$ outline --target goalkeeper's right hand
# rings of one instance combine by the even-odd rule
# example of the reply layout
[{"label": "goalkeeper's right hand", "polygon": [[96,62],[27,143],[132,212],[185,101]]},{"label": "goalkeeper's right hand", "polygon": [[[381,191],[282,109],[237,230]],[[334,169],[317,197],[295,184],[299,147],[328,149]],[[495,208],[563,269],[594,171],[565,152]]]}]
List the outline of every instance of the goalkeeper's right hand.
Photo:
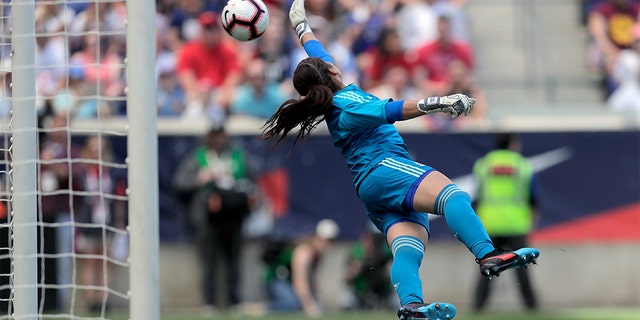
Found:
[{"label": "goalkeeper's right hand", "polygon": [[305,34],[312,33],[312,31],[307,20],[306,15],[305,6],[304,0],[294,0],[289,11],[289,16],[291,24],[301,42],[302,38]]}]

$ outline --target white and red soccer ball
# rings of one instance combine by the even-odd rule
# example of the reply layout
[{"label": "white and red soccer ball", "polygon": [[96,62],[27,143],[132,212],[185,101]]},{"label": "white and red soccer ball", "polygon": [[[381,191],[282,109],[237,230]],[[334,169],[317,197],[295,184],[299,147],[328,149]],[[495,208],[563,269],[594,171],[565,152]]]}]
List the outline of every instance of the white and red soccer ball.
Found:
[{"label": "white and red soccer ball", "polygon": [[269,22],[269,15],[267,7],[261,0],[229,0],[226,5],[222,10],[221,15],[221,23],[224,30],[235,39],[241,41],[249,41],[258,38],[264,33],[268,26]]}]

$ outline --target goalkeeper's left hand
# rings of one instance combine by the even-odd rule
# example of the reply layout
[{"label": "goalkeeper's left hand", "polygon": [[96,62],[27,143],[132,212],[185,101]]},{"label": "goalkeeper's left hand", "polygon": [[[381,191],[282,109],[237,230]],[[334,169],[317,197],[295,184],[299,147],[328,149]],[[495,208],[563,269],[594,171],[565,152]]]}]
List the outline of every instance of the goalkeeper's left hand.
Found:
[{"label": "goalkeeper's left hand", "polygon": [[426,114],[440,112],[449,113],[453,119],[461,115],[468,115],[476,101],[475,99],[463,94],[455,94],[441,97],[431,97],[417,101],[417,109]]},{"label": "goalkeeper's left hand", "polygon": [[289,17],[291,24],[301,42],[304,34],[312,33],[312,31],[307,20],[304,0],[294,0],[289,11]]}]

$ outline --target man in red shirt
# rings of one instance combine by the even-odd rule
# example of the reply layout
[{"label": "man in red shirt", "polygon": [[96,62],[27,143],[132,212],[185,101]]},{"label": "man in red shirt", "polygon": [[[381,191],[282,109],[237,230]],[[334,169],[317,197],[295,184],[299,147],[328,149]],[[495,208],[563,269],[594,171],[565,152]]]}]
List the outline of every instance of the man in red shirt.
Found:
[{"label": "man in red shirt", "polygon": [[185,44],[178,53],[177,68],[178,79],[186,94],[187,101],[186,116],[199,117],[206,114],[215,121],[224,121],[231,102],[233,92],[239,83],[241,78],[237,47],[232,43],[224,39],[221,27],[218,22],[218,15],[210,10],[199,15],[198,20],[201,26],[201,35],[196,39]]},{"label": "man in red shirt", "polygon": [[447,85],[449,70],[449,65],[454,61],[458,60],[463,62],[466,66],[468,70],[473,71],[475,63],[471,46],[465,42],[454,40],[451,35],[450,19],[446,16],[440,16],[438,20],[438,37],[435,41],[427,43],[417,49],[417,72],[421,71],[426,73],[426,81],[419,86],[431,94],[440,95]]}]

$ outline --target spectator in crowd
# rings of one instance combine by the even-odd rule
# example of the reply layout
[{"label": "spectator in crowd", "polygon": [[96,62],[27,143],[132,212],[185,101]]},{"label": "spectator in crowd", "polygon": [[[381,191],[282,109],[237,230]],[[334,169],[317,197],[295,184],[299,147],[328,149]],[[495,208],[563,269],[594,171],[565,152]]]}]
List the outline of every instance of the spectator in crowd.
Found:
[{"label": "spectator in crowd", "polygon": [[[195,239],[201,256],[202,282],[201,292],[205,305],[205,312],[214,312],[226,303],[236,307],[240,302],[240,262],[243,247],[242,228],[245,220],[257,199],[251,180],[251,172],[245,151],[233,145],[223,126],[213,126],[203,137],[202,144],[186,156],[180,164],[174,177],[174,185],[177,190],[186,194],[192,194],[190,202],[190,213],[193,225],[196,230]],[[224,300],[218,299],[217,293],[220,283],[224,283],[225,293]],[[218,265],[220,261],[224,262],[224,278],[219,280]]]},{"label": "spectator in crowd", "polygon": [[626,49],[621,51],[614,67],[612,75],[613,80],[617,83],[617,87],[612,93],[607,100],[607,104],[612,110],[626,112],[630,112],[636,116],[640,116],[640,57],[637,51]]},{"label": "spectator in crowd", "polygon": [[184,99],[185,95],[184,90],[179,86],[178,79],[170,66],[159,70],[158,86],[157,87],[158,92],[156,98],[158,109],[158,117],[179,117],[184,113],[185,107]]},{"label": "spectator in crowd", "polygon": [[68,29],[75,17],[76,12],[70,4],[68,4],[54,0],[42,0],[37,2],[35,11],[36,19],[41,18],[44,25],[44,29],[49,33],[56,33],[63,32]]},{"label": "spectator in crowd", "polygon": [[330,249],[331,241],[339,235],[339,228],[335,221],[328,219],[323,219],[316,224],[315,233],[307,237],[302,238],[292,243],[273,243],[267,246],[263,259],[265,263],[265,282],[267,294],[269,300],[267,310],[271,312],[281,312],[302,311],[310,317],[319,317],[322,313],[322,307],[318,299],[318,266],[323,256]]},{"label": "spectator in crowd", "polygon": [[393,291],[393,287],[388,276],[393,256],[391,250],[387,245],[385,237],[372,223],[368,223],[366,228],[361,234],[359,241],[352,246],[348,259],[345,280],[352,290],[356,299],[354,307],[358,309],[385,309],[390,306]]},{"label": "spectator in crowd", "polygon": [[370,89],[370,93],[378,97],[388,97],[396,100],[406,98],[420,98],[420,92],[412,84],[409,70],[402,66],[398,65],[399,66],[393,66],[385,70],[382,80],[379,85]]},{"label": "spectator in crowd", "polygon": [[[79,166],[69,164],[70,159],[77,159],[80,154],[80,146],[72,142],[68,129],[68,115],[64,113],[59,113],[53,115],[45,125],[45,135],[40,146],[40,189],[42,193],[39,200],[41,205],[41,219],[42,227],[37,229],[43,233],[37,238],[44,240],[39,243],[40,252],[51,255],[40,258],[45,261],[37,263],[41,268],[39,274],[45,285],[63,285],[71,283],[71,273],[72,231],[71,212],[78,212],[78,204],[82,202],[77,192],[82,190],[80,183],[81,170]],[[52,287],[47,287],[40,290],[44,310],[49,311],[59,310],[66,305],[66,290]],[[55,258],[54,254],[67,254],[67,257]]]},{"label": "spectator in crowd", "polygon": [[217,1],[203,0],[161,0],[161,7],[162,11],[168,18],[170,26],[169,32],[167,35],[170,42],[178,45],[198,39],[200,31],[200,26],[199,15],[204,12],[210,11],[219,12],[212,2]]},{"label": "spectator in crowd", "polygon": [[174,53],[178,51],[183,42],[180,38],[178,29],[171,26],[171,17],[173,13],[177,11],[177,0],[160,0],[156,2],[156,29],[157,45],[156,49],[161,50],[166,49]]},{"label": "spectator in crowd", "polygon": [[157,93],[158,116],[163,117],[178,117],[183,115],[186,107],[185,102],[185,93],[177,78],[176,71],[177,58],[176,51],[177,47],[175,43],[171,43],[168,36],[169,30],[168,20],[165,16],[159,14],[156,23],[156,59],[155,70],[158,94]]},{"label": "spectator in crowd", "polygon": [[[72,68],[81,68],[85,89],[89,91],[88,95],[101,95],[110,98],[123,97],[125,85],[124,76],[124,59],[119,55],[117,45],[113,37],[90,33],[84,36],[84,47],[70,58],[70,63]],[[119,107],[116,101],[111,101],[107,105],[98,103],[95,110],[82,110],[88,114],[82,114],[81,117],[87,117],[108,116],[120,112]],[[80,116],[76,113],[76,117]]]},{"label": "spectator in crowd", "polygon": [[388,27],[383,29],[380,35],[378,46],[362,54],[360,58],[360,64],[363,69],[363,73],[362,86],[369,89],[381,85],[383,77],[388,70],[397,66],[405,69],[410,79],[412,74],[414,65],[414,61],[410,55],[403,49],[400,38],[396,29],[392,27]]},{"label": "spectator in crowd", "polygon": [[590,56],[590,63],[593,68],[602,75],[604,94],[605,98],[609,97],[618,85],[613,77],[613,69],[621,50],[632,49],[634,43],[633,26],[639,22],[640,4],[637,0],[606,0],[593,6],[588,15],[587,25],[592,42]]},{"label": "spectator in crowd", "polygon": [[[478,184],[477,198],[474,203],[478,215],[482,221],[494,244],[507,250],[514,250],[527,245],[527,236],[532,230],[537,219],[537,209],[538,195],[536,177],[531,164],[521,153],[521,138],[515,134],[505,133],[496,136],[496,149],[488,153],[474,163],[473,172]],[[527,310],[535,310],[537,306],[537,300],[528,275],[526,268],[517,268],[516,272],[520,291]],[[483,276],[477,283],[474,305],[475,310],[483,310],[489,297],[490,287],[490,281]]]},{"label": "spectator in crowd", "polygon": [[69,26],[69,34],[70,32],[69,42],[71,54],[83,49],[85,42],[85,35],[88,33],[107,32],[112,34],[113,39],[113,43],[119,49],[119,53],[124,54],[125,32],[125,27],[126,15],[124,11],[124,1],[120,2],[107,2],[98,1],[94,2],[90,2],[86,9],[78,12],[74,17]]},{"label": "spectator in crowd", "polygon": [[467,117],[451,119],[451,117],[442,114],[438,114],[422,119],[426,124],[426,128],[430,131],[449,131],[458,129],[465,124],[468,124],[473,121],[481,121],[486,118],[487,108],[487,99],[484,91],[475,80],[472,73],[470,73],[465,63],[459,60],[454,60],[449,64],[448,73],[448,78],[445,89],[437,94],[447,95],[454,94],[458,92],[474,97],[477,101],[474,105],[474,112]]},{"label": "spectator in crowd", "polygon": [[[332,21],[334,17],[334,10],[333,1],[329,0],[309,0],[307,4],[308,11],[310,16],[316,16],[324,18],[327,21]],[[287,8],[290,7],[290,3],[293,1],[288,0]],[[329,27],[331,26],[326,26]]]},{"label": "spectator in crowd", "polygon": [[225,120],[232,100],[233,94],[241,79],[241,70],[238,59],[238,51],[235,44],[224,40],[221,27],[218,20],[218,13],[207,11],[197,16],[201,27],[201,35],[196,39],[184,45],[178,54],[177,71],[179,81],[186,94],[186,117],[201,117],[205,114],[217,123]]},{"label": "spectator in crowd", "polygon": [[469,23],[466,8],[467,0],[436,0],[431,7],[436,16],[446,16],[450,18],[451,32],[451,37],[457,41],[469,42]]},{"label": "spectator in crowd", "polygon": [[389,28],[395,14],[397,0],[383,0],[379,3],[375,3],[367,0],[359,0],[354,4],[350,4],[345,0],[345,8],[353,8],[347,15],[348,19],[352,19],[361,25],[362,32],[357,37],[352,49],[357,56],[367,51],[375,48],[379,42],[381,33],[385,28]]},{"label": "spectator in crowd", "polygon": [[109,140],[103,136],[93,135],[86,138],[81,152],[82,174],[79,176],[82,190],[88,194],[83,196],[79,209],[74,215],[77,224],[75,242],[76,258],[78,262],[78,283],[88,289],[82,290],[83,301],[91,313],[98,313],[108,308],[105,287],[111,287],[112,279],[110,272],[112,268],[106,257],[110,255],[109,248],[114,234],[107,227],[115,227],[123,230],[126,226],[125,205],[124,201],[114,200],[114,196],[124,196],[126,187],[124,174],[119,175],[110,165],[113,161],[113,154]]},{"label": "spectator in crowd", "polygon": [[68,55],[68,49],[67,40],[60,34],[65,31],[75,14],[72,9],[68,9],[63,3],[56,3],[50,0],[38,2],[35,12],[36,29],[36,91],[39,97],[37,103],[39,108],[44,107],[45,100],[54,95],[65,82],[65,65]]},{"label": "spectator in crowd", "polygon": [[159,75],[161,70],[166,70],[175,73],[177,57],[176,53],[180,48],[173,43],[171,43],[168,37],[169,29],[169,25],[166,17],[161,14],[157,14],[156,19],[156,33],[155,37],[156,41],[156,79]]},{"label": "spectator in crowd", "polygon": [[52,98],[52,107],[54,113],[64,114],[68,114],[71,119],[86,119],[95,118],[97,114],[104,116],[110,115],[110,111],[105,101],[101,101],[95,98],[95,86],[85,82],[83,70],[81,67],[71,67],[68,69],[67,82]]},{"label": "spectator in crowd", "polygon": [[237,115],[243,115],[261,119],[268,119],[277,109],[279,103],[288,97],[288,93],[284,90],[280,84],[274,81],[268,81],[266,77],[265,62],[260,59],[254,59],[247,64],[244,68],[244,78],[245,82],[239,87],[231,107],[231,113]]},{"label": "spectator in crowd", "polygon": [[433,9],[433,5],[439,0],[397,0],[400,6],[399,10],[395,16],[395,26],[399,36],[402,49],[408,52],[414,51],[419,47],[436,39],[437,35],[437,16]]},{"label": "spectator in crowd", "polygon": [[579,9],[579,21],[581,25],[586,26],[587,26],[588,22],[588,18],[589,14],[593,8],[595,6],[603,2],[609,0],[578,0],[579,4],[580,4]]},{"label": "spectator in crowd", "polygon": [[419,86],[425,93],[438,95],[443,91],[448,81],[449,71],[449,66],[453,61],[458,60],[463,61],[469,72],[473,72],[475,63],[471,46],[465,42],[454,40],[451,35],[450,22],[448,16],[442,16],[438,18],[438,38],[418,48],[416,52],[418,61],[417,64],[417,72],[425,72],[425,77],[419,76],[426,79]]}]

